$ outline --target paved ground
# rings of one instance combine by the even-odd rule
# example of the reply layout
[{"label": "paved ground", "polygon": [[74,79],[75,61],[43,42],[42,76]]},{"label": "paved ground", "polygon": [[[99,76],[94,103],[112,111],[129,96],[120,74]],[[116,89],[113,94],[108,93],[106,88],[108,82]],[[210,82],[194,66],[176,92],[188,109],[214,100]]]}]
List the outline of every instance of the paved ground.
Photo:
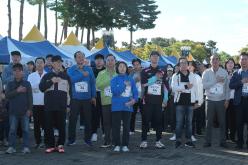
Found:
[{"label": "paved ground", "polygon": [[[151,135],[148,137],[149,141],[149,148],[144,150],[139,149],[138,146],[140,142],[140,131],[138,128],[136,133],[130,137],[130,153],[114,153],[109,149],[103,149],[98,147],[102,144],[102,138],[90,148],[83,144],[83,132],[78,130],[78,138],[77,145],[65,148],[66,152],[65,154],[54,153],[45,155],[44,150],[31,148],[32,152],[33,153],[24,155],[20,151],[20,147],[15,155],[7,155],[3,152],[7,149],[0,146],[0,165],[21,165],[19,164],[28,165],[76,165],[81,164],[108,165],[126,165],[124,164],[132,165],[137,164],[150,165],[154,164],[159,165],[171,164],[176,165],[184,165],[188,164],[193,165],[241,165],[248,165],[248,150],[236,151],[234,149],[234,144],[229,143],[229,149],[223,149],[218,146],[217,140],[215,140],[211,148],[203,148],[203,137],[197,137],[196,148],[188,148],[184,147],[177,149],[174,148],[174,143],[168,140],[171,134],[167,133],[164,133],[162,142],[166,144],[166,149],[155,149],[154,144],[155,135]],[[214,132],[214,137],[218,137],[218,128]],[[33,135],[32,137],[32,145],[33,143]]]}]

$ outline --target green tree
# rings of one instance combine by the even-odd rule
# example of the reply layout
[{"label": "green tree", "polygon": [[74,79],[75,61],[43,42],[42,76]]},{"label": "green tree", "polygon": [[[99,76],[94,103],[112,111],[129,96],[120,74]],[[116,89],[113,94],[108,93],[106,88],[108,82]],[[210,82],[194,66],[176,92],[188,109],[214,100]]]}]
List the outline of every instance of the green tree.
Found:
[{"label": "green tree", "polygon": [[11,0],[8,0],[8,6],[7,4],[8,10],[8,37],[12,38],[11,37],[12,25],[11,10]]},{"label": "green tree", "polygon": [[145,46],[147,42],[147,38],[140,38],[136,40],[136,42],[138,45],[138,47],[144,47]]},{"label": "green tree", "polygon": [[29,4],[34,5],[38,5],[38,18],[37,23],[37,27],[40,31],[41,17],[41,12],[43,0],[27,0]]}]

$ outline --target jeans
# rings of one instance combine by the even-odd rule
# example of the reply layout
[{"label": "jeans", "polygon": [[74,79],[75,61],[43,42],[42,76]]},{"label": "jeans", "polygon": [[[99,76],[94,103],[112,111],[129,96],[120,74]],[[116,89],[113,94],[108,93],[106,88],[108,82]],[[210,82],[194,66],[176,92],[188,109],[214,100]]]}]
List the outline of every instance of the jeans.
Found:
[{"label": "jeans", "polygon": [[9,146],[15,148],[16,144],[16,134],[18,122],[20,121],[22,129],[23,139],[23,147],[29,147],[29,117],[26,115],[20,116],[10,115],[9,118],[10,129],[9,134]]},{"label": "jeans", "polygon": [[191,140],[192,132],[192,124],[193,110],[192,106],[186,105],[177,105],[176,108],[176,137],[180,142],[182,135],[182,131],[184,124],[184,120],[185,122],[186,127],[186,131],[185,135],[187,140]]}]

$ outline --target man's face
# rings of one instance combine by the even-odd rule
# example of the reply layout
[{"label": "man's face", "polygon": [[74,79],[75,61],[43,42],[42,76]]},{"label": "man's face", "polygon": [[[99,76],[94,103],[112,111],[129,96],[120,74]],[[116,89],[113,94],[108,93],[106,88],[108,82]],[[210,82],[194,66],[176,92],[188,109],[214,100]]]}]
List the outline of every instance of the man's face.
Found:
[{"label": "man's face", "polygon": [[240,64],[242,68],[248,68],[248,56],[241,56],[240,59]]},{"label": "man's face", "polygon": [[84,54],[83,54],[80,52],[78,52],[75,57],[75,60],[78,65],[83,65],[85,61],[85,57]]},{"label": "man's face", "polygon": [[12,62],[15,64],[20,63],[21,59],[22,58],[18,55],[12,55],[11,58],[12,58]]},{"label": "man's face", "polygon": [[179,63],[180,65],[180,71],[184,71],[188,70],[188,63],[186,59],[181,59]]},{"label": "man's face", "polygon": [[121,63],[120,65],[119,63],[118,70],[120,74],[125,74],[127,70],[127,68],[125,64]]},{"label": "man's face", "polygon": [[57,70],[61,70],[62,66],[62,62],[59,60],[57,61],[52,62],[52,66],[54,70],[59,71]]},{"label": "man's face", "polygon": [[219,62],[219,57],[215,56],[211,56],[210,61],[210,62],[212,66],[212,67],[216,68],[219,67],[220,61]]},{"label": "man's face", "polygon": [[136,60],[133,64],[134,71],[135,70],[140,70],[141,68],[141,64],[137,61]]},{"label": "man's face", "polygon": [[108,56],[108,58],[106,60],[106,66],[109,67],[113,68],[115,65],[116,61],[114,57],[115,56]]},{"label": "man's face", "polygon": [[47,59],[46,57],[46,65],[48,66],[52,66],[52,57],[48,57]]},{"label": "man's face", "polygon": [[95,61],[96,68],[97,66],[99,68],[104,66],[104,60],[102,58],[97,58]]},{"label": "man's face", "polygon": [[22,79],[23,77],[23,70],[16,68],[13,70],[13,72],[15,79]]},{"label": "man's face", "polygon": [[29,71],[32,72],[34,69],[34,65],[30,64],[27,65]]},{"label": "man's face", "polygon": [[150,58],[151,63],[156,64],[157,64],[159,60],[159,56],[157,55],[151,55]]},{"label": "man's face", "polygon": [[36,60],[36,64],[35,62],[36,68],[38,70],[43,70],[45,65],[43,60],[41,59]]}]

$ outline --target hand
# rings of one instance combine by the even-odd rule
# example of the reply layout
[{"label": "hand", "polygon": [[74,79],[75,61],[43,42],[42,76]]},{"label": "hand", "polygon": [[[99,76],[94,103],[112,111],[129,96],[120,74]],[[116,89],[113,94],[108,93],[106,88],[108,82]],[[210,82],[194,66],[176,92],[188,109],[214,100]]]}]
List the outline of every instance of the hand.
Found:
[{"label": "hand", "polygon": [[32,116],[32,111],[30,110],[29,109],[26,113],[26,114],[28,117]]},{"label": "hand", "polygon": [[96,98],[92,98],[91,101],[91,102],[95,107],[96,105]]},{"label": "hand", "polygon": [[58,78],[54,77],[50,80],[54,83],[57,83],[57,79]]},{"label": "hand", "polygon": [[163,76],[164,75],[160,72],[157,72],[156,75],[158,79],[161,79]]},{"label": "hand", "polygon": [[27,91],[26,87],[20,86],[17,88],[17,92],[20,93],[25,93]]},{"label": "hand", "polygon": [[67,107],[66,110],[67,113],[70,113],[70,107]]},{"label": "hand", "polygon": [[226,109],[227,109],[229,105],[229,101],[227,99],[224,103],[225,110]]},{"label": "hand", "polygon": [[132,100],[124,104],[128,107],[133,106],[135,104],[135,100],[133,98]]},{"label": "hand", "polygon": [[135,82],[137,82],[141,81],[141,77],[139,76],[138,76],[135,78]]},{"label": "hand", "polygon": [[193,110],[197,109],[201,106],[199,104],[195,103],[193,107]]},{"label": "hand", "polygon": [[216,77],[217,83],[224,83],[225,79],[225,78],[221,76],[218,76]]},{"label": "hand", "polygon": [[124,83],[126,86],[130,86],[130,81],[124,81]]},{"label": "hand", "polygon": [[58,76],[56,80],[58,84],[62,79],[60,77],[59,78]]},{"label": "hand", "polygon": [[241,80],[242,84],[248,83],[248,78],[244,78]]},{"label": "hand", "polygon": [[167,102],[163,102],[162,104],[162,108],[168,107],[167,106]]},{"label": "hand", "polygon": [[87,71],[82,71],[84,77],[87,77],[89,74]]},{"label": "hand", "polygon": [[193,84],[188,83],[187,85],[188,89],[191,89],[193,86]]}]

